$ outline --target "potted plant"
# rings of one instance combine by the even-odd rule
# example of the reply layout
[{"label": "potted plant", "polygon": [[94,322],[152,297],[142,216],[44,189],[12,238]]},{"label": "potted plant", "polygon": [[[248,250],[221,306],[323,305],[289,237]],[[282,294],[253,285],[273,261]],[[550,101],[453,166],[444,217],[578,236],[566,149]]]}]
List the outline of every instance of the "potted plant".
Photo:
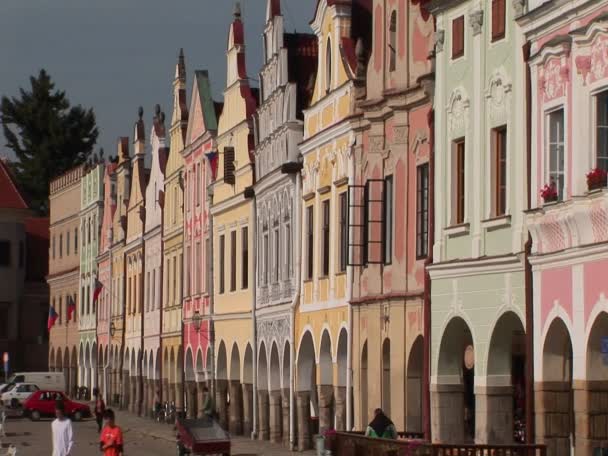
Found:
[{"label": "potted plant", "polygon": [[553,202],[557,201],[558,197],[557,187],[556,186],[554,182],[549,183],[551,184],[545,184],[543,188],[541,189],[540,194],[545,204],[546,203]]},{"label": "potted plant", "polygon": [[590,191],[602,188],[606,186],[607,180],[607,173],[604,169],[600,168],[593,168],[590,172],[586,174],[588,190]]},{"label": "potted plant", "polygon": [[327,429],[322,433],[324,440],[324,449],[331,452],[333,454],[335,450],[336,429]]}]

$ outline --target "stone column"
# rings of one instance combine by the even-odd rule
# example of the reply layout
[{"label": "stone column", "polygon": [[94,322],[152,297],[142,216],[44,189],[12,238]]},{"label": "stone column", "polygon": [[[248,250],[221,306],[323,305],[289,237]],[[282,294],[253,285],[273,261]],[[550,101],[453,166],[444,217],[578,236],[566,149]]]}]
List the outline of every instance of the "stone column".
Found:
[{"label": "stone column", "polygon": [[109,400],[112,405],[116,406],[117,404],[115,397],[119,390],[118,389],[118,370],[114,369],[111,370],[110,378],[110,382],[111,384]]},{"label": "stone column", "polygon": [[335,410],[335,429],[338,431],[346,431],[346,387],[336,386],[334,388]]},{"label": "stone column", "polygon": [[433,442],[443,442],[464,443],[464,391],[462,385],[431,384],[431,422]]},{"label": "stone column", "polygon": [[275,443],[281,443],[281,436],[282,420],[281,405],[282,399],[280,390],[276,390],[269,393],[269,426],[270,430],[269,435],[271,441]]},{"label": "stone column", "polygon": [[575,432],[576,436],[575,443],[576,445],[575,454],[585,455],[592,454],[594,447],[599,447],[608,437],[607,427],[608,401],[608,382],[604,381],[596,381],[574,380],[573,385],[574,400],[573,404],[574,408]]},{"label": "stone column", "polygon": [[509,386],[488,386],[486,387],[475,387],[475,394],[476,403],[475,410],[475,441],[479,444],[513,444],[513,387]]},{"label": "stone column", "polygon": [[227,400],[226,394],[227,392],[228,384],[227,380],[216,380],[216,407],[219,417],[220,426],[224,429],[228,429]]},{"label": "stone column", "polygon": [[246,437],[250,436],[253,429],[253,384],[242,384],[243,414],[243,433]]},{"label": "stone column", "polygon": [[143,416],[146,410],[144,396],[145,378],[144,380],[141,376],[136,377],[136,389],[137,393],[136,398],[136,411],[139,416]]},{"label": "stone column", "polygon": [[196,383],[196,391],[197,411],[196,418],[203,418],[204,415],[203,410],[203,406],[205,399],[204,395],[205,395],[203,388],[204,388],[205,384],[204,382],[198,382],[200,383]]},{"label": "stone column", "polygon": [[333,385],[318,385],[319,411],[319,432],[323,432],[323,431],[328,429],[332,429],[334,425],[333,421],[333,417],[331,413],[331,407],[333,396]]},{"label": "stone column", "polygon": [[241,435],[243,430],[242,421],[242,403],[241,386],[239,380],[231,380],[229,383],[230,403],[229,412],[229,430],[232,435]]},{"label": "stone column", "polygon": [[192,419],[196,417],[196,383],[193,381],[188,381],[186,385],[187,390],[187,418]]},{"label": "stone column", "polygon": [[162,394],[161,403],[164,405],[165,402],[170,402],[171,400],[171,396],[170,392],[168,379],[162,379]]},{"label": "stone column", "polygon": [[282,405],[281,409],[282,413],[282,441],[284,446],[289,447],[290,443],[290,391],[288,388],[282,390]]},{"label": "stone column", "polygon": [[181,381],[177,381],[175,385],[176,405],[176,410],[178,414],[184,411],[184,385]]},{"label": "stone column", "polygon": [[572,416],[570,412],[571,402],[571,386],[569,382],[554,382],[546,381],[535,384],[535,397],[536,439],[538,443],[543,443],[547,445],[547,452],[548,456],[565,455],[570,454],[570,449],[571,443],[570,439],[573,428],[571,421]]},{"label": "stone column", "polygon": [[298,440],[297,445],[299,451],[304,451],[312,448],[310,432],[310,391],[299,391],[296,396],[297,408],[298,430]]},{"label": "stone column", "polygon": [[269,399],[268,391],[264,390],[260,390],[258,393],[258,423],[257,421],[258,429],[258,440],[269,440]]},{"label": "stone column", "polygon": [[122,394],[121,395],[121,404],[120,408],[124,410],[124,409],[128,409],[129,402],[130,384],[130,379],[127,371],[123,370],[121,386],[120,390]]},{"label": "stone column", "polygon": [[148,380],[145,376],[142,381],[143,383],[142,387],[141,408],[140,414],[145,417],[147,417],[150,415],[149,402],[149,384]]},{"label": "stone column", "polygon": [[129,412],[134,413],[135,413],[136,409],[136,395],[137,387],[136,383],[137,381],[137,377],[133,376],[129,376],[129,397],[128,408]]}]

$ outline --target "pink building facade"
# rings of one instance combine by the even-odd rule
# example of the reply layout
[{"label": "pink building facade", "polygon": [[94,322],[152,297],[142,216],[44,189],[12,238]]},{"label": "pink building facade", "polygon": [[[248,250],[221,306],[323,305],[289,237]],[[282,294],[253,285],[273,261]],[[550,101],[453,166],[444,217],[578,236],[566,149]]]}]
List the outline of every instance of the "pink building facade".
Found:
[{"label": "pink building facade", "polygon": [[210,309],[211,281],[210,223],[207,187],[215,174],[217,147],[215,140],[217,129],[217,118],[221,105],[212,100],[208,71],[195,71],[185,148],[183,154],[185,166],[184,219],[185,276],[183,309],[184,333],[185,386],[188,418],[203,417],[204,386],[211,377],[213,367],[212,352],[210,345]]},{"label": "pink building facade", "polygon": [[[531,87],[531,208],[526,218],[532,239],[533,309],[534,314],[535,432],[537,441],[548,445],[548,455],[565,454],[589,455],[607,438],[608,400],[608,292],[608,197],[605,173],[595,189],[589,187],[586,174],[597,168],[608,170],[608,4],[600,1],[547,2],[520,17],[519,22],[531,47],[528,62]],[[540,195],[545,184],[554,187],[556,195]]]}]

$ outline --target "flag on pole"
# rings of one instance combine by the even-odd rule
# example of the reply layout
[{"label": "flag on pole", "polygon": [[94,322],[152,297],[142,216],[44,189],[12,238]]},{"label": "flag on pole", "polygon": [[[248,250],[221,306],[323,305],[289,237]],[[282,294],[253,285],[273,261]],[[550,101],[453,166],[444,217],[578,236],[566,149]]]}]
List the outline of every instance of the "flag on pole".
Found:
[{"label": "flag on pole", "polygon": [[73,315],[76,309],[76,304],[72,296],[68,296],[67,299],[68,299],[67,308],[67,322],[71,321]]},{"label": "flag on pole", "polygon": [[59,316],[55,310],[54,306],[50,306],[49,313],[47,323],[47,327],[49,331],[51,330]]},{"label": "flag on pole", "polygon": [[103,288],[103,284],[97,279],[95,279],[95,286],[93,294],[93,304],[96,304],[100,294]]}]

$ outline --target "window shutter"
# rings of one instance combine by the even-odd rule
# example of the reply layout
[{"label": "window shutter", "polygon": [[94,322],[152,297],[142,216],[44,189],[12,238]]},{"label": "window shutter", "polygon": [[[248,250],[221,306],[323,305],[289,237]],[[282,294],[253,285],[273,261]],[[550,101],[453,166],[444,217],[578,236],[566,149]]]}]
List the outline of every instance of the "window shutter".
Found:
[{"label": "window shutter", "polygon": [[461,16],[453,20],[452,27],[452,58],[456,58],[462,56],[464,52],[464,16]]},{"label": "window shutter", "polygon": [[235,151],[233,147],[225,147],[224,150],[224,182],[228,184],[235,185],[235,163],[234,165],[235,157]]},{"label": "window shutter", "polygon": [[493,41],[504,38],[505,33],[505,0],[492,0],[492,39]]}]

